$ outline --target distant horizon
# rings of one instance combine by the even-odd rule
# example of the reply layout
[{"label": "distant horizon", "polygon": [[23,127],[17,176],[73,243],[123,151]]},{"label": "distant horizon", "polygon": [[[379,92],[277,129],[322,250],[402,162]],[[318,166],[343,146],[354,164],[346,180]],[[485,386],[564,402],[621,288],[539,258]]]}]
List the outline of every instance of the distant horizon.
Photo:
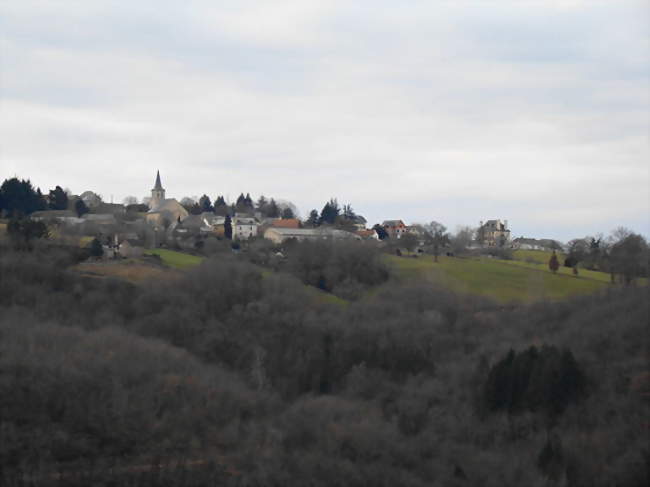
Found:
[{"label": "distant horizon", "polygon": [[[599,235],[608,236],[620,226],[628,228],[634,232],[644,236],[648,241],[649,235],[632,226],[623,224],[606,230],[599,230],[581,235],[576,235],[565,238],[534,234],[523,234],[513,229],[513,221],[498,215],[494,216],[489,215],[484,218],[479,218],[476,222],[458,223],[450,226],[443,217],[426,220],[409,219],[406,215],[399,216],[391,215],[374,219],[368,216],[370,213],[364,212],[362,208],[358,208],[351,202],[354,212],[367,219],[368,229],[376,223],[380,224],[386,220],[403,220],[407,225],[418,224],[424,224],[436,221],[446,226],[449,232],[453,233],[460,227],[478,227],[480,220],[484,222],[491,219],[496,219],[508,222],[508,228],[511,232],[511,239],[522,237],[528,238],[556,240],[562,243],[566,243],[573,239]],[[34,188],[40,188],[44,195],[57,185],[68,191],[73,195],[79,195],[86,191],[92,191],[100,196],[105,203],[111,203],[123,204],[125,198],[132,196],[136,197],[139,204],[146,198],[150,197],[150,191],[144,195],[128,194],[118,197],[113,193],[104,194],[91,188],[76,190],[58,182],[44,187],[36,183],[32,177],[15,174],[1,178],[3,180],[15,177],[22,179],[30,180]],[[161,172],[162,185],[166,192],[166,197],[176,199],[180,202],[183,197],[199,198],[204,194],[208,195],[213,203],[217,196],[224,196],[228,204],[234,203],[241,192],[245,195],[250,191],[240,191],[232,193],[216,193],[212,195],[207,193],[175,195],[170,193],[165,182],[165,175]],[[278,195],[263,193],[265,197],[292,203],[297,207],[299,219],[305,220],[313,208],[320,212],[327,200],[323,201],[318,207],[308,208],[301,207],[292,199]],[[336,196],[331,197],[336,198],[341,207],[349,202]],[[261,194],[251,194],[251,198],[256,202]],[[155,173],[151,181],[155,181]]]}]

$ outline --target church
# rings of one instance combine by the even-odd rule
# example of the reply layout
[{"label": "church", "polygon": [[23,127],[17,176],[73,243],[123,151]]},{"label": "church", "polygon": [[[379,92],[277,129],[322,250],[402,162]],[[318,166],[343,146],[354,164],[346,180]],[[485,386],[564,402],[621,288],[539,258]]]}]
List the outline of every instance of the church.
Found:
[{"label": "church", "polygon": [[146,215],[146,221],[154,225],[167,227],[174,222],[183,221],[188,215],[187,210],[175,199],[165,199],[165,190],[162,186],[159,170],[157,174],[154,187],[151,191],[151,198],[149,204],[149,210]]}]

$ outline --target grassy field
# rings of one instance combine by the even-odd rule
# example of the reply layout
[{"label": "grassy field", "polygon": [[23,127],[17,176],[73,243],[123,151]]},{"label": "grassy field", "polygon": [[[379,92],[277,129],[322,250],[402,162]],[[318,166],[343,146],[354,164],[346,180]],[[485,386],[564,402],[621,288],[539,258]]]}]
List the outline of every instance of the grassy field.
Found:
[{"label": "grassy field", "polygon": [[[547,264],[552,254],[552,251],[530,250],[513,250],[513,256],[514,260],[542,264]],[[557,256],[559,261],[561,265],[563,264],[565,259],[565,255],[561,252],[557,252]]]},{"label": "grassy field", "polygon": [[201,263],[204,258],[180,252],[164,249],[152,249],[145,252],[146,255],[158,255],[167,266],[177,269],[187,269],[195,266]]},{"label": "grassy field", "polygon": [[455,291],[492,297],[502,302],[517,301],[529,302],[541,299],[561,299],[571,296],[596,292],[606,287],[609,281],[609,275],[601,273],[597,278],[581,274],[578,278],[566,273],[553,274],[543,264],[534,264],[521,261],[508,261],[484,258],[466,258],[440,257],[437,264],[431,256],[421,256],[417,258],[388,256],[388,262],[398,275],[407,278],[419,275],[442,283]]}]

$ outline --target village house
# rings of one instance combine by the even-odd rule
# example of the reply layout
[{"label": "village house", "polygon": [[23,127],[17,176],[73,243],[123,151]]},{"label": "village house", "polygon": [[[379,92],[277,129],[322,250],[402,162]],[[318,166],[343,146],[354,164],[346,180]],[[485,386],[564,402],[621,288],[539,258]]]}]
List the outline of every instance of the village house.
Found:
[{"label": "village house", "polygon": [[355,215],[351,220],[352,223],[356,230],[360,231],[365,230],[366,230],[367,221],[363,216],[359,215]]},{"label": "village house", "polygon": [[76,213],[69,210],[46,210],[42,211],[37,211],[31,214],[31,219],[37,221],[42,221],[46,222],[51,221],[55,221],[70,225],[76,225],[84,222],[83,218],[78,218]]},{"label": "village house", "polygon": [[379,236],[376,231],[375,229],[364,229],[362,230],[358,230],[355,232],[361,239],[366,240],[379,240]]},{"label": "village house", "polygon": [[270,240],[276,244],[280,244],[289,239],[294,239],[298,241],[332,239],[338,240],[353,239],[361,240],[361,237],[353,233],[331,228],[300,228],[296,229],[290,228],[280,228],[270,227],[264,233],[264,238]]},{"label": "village house", "polygon": [[234,218],[232,223],[233,235],[232,234],[233,239],[241,240],[245,240],[256,237],[258,228],[258,223],[256,219],[252,217],[238,217],[238,216]]},{"label": "village house", "polygon": [[134,239],[130,240],[126,239],[120,242],[118,252],[121,257],[126,258],[138,258],[144,256],[144,248],[139,241]]},{"label": "village house", "polygon": [[510,240],[510,231],[508,228],[508,224],[507,220],[503,221],[499,220],[489,220],[484,223],[481,220],[477,233],[477,240],[480,245],[491,247],[502,247],[507,245]]},{"label": "village house", "polygon": [[402,220],[387,220],[382,223],[382,226],[388,234],[389,238],[394,239],[392,238],[398,239],[407,232],[407,227]]},{"label": "village house", "polygon": [[543,251],[562,250],[562,245],[558,242],[551,239],[542,239],[526,238],[522,236],[522,237],[517,238],[512,241],[512,247],[516,249],[525,250],[538,250]]}]

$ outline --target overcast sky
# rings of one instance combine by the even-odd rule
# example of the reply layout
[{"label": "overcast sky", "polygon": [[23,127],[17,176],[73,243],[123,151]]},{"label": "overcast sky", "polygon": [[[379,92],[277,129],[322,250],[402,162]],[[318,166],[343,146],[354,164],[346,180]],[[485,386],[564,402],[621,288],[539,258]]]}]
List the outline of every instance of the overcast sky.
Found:
[{"label": "overcast sky", "polygon": [[438,220],[451,228],[493,218],[507,219],[515,236],[555,237],[564,240],[624,225],[650,235],[649,110],[650,11],[648,1],[606,0],[343,1],[106,1],[6,0],[0,3],[0,179],[18,174],[45,190],[59,184],[78,194],[89,189],[117,202],[128,195],[147,196],[159,168],[168,197],[249,193],[256,199],[261,193],[294,202],[304,215],[334,196],[367,217],[370,223],[399,218],[409,222]]}]

